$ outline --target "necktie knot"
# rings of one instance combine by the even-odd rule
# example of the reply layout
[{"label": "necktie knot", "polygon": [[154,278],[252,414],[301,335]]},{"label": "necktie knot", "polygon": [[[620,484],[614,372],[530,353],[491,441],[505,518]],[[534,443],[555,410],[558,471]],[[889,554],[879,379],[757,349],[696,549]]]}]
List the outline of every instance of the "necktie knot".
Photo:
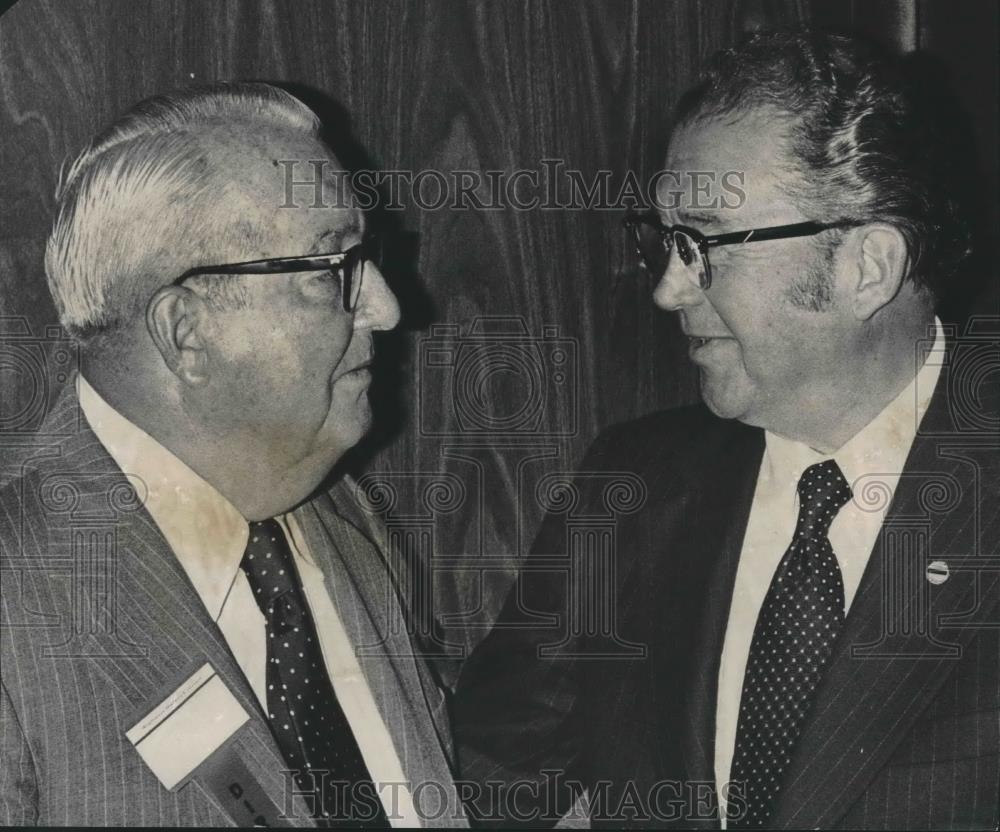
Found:
[{"label": "necktie knot", "polygon": [[803,472],[797,487],[800,500],[799,513],[795,534],[795,538],[807,538],[814,539],[826,536],[833,521],[839,511],[854,496],[851,489],[835,460],[831,459],[810,466]]},{"label": "necktie knot", "polygon": [[275,519],[250,522],[248,542],[240,566],[245,573],[259,608],[267,619],[276,623],[282,631],[296,615],[298,606],[297,577],[290,549],[282,527]]}]

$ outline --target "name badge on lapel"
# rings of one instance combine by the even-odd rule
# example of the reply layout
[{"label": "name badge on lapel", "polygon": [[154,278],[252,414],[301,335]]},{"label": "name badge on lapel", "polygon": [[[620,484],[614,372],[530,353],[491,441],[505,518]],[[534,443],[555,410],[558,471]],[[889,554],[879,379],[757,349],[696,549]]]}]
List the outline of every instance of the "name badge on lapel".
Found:
[{"label": "name badge on lapel", "polygon": [[238,826],[282,827],[290,824],[236,752],[231,741],[236,731],[249,721],[249,715],[210,664],[205,663],[127,732],[126,737],[166,789],[177,791],[194,775]]},{"label": "name badge on lapel", "polygon": [[173,789],[184,782],[191,773],[250,719],[248,714],[209,663],[205,663],[147,715],[126,732],[126,736],[149,767],[167,789]]}]

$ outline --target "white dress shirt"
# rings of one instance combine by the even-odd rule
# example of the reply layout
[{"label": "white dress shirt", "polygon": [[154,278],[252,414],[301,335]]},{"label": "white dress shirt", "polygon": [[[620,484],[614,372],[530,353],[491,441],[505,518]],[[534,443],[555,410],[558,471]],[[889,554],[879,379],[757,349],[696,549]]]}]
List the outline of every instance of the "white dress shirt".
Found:
[{"label": "white dress shirt", "polygon": [[[122,471],[145,486],[138,494],[197,591],[210,617],[216,622],[266,714],[266,625],[244,572],[239,567],[249,537],[249,524],[228,500],[176,456],[110,406],[79,374],[77,388],[82,411],[91,428]],[[382,783],[396,785],[378,789],[392,827],[410,828],[422,826],[407,786],[399,757],[372,695],[343,624],[326,589],[323,576],[294,517],[290,513],[276,518],[284,529],[315,624],[327,672],[376,788]]]},{"label": "white dress shirt", "polygon": [[725,825],[725,796],[721,786],[729,781],[734,752],[742,687],[755,624],[774,573],[792,539],[798,514],[798,482],[806,467],[833,457],[853,491],[853,499],[841,508],[831,524],[828,536],[842,572],[845,597],[845,614],[849,611],[915,436],[936,385],[945,344],[940,322],[935,318],[936,332],[933,350],[910,384],[857,434],[833,454],[822,454],[803,444],[765,431],[765,446],[738,566],[720,665],[716,714],[715,773],[723,829]]}]

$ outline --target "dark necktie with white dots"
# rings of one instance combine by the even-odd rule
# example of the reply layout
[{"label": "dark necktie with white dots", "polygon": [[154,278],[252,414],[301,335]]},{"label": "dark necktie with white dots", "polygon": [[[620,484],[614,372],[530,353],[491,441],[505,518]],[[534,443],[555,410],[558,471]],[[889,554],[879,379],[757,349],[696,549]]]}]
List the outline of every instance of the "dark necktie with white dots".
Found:
[{"label": "dark necktie with white dots", "polygon": [[743,684],[734,755],[730,781],[745,783],[746,815],[728,825],[732,828],[766,827],[789,767],[791,756],[822,674],[843,626],[845,599],[841,571],[827,534],[836,513],[852,498],[852,491],[835,461],[829,460],[807,467],[798,482],[799,513],[794,536],[773,577],[756,622]]},{"label": "dark necktie with white dots", "polygon": [[316,817],[329,826],[348,826],[354,828],[390,828],[351,728],[338,702],[325,665],[311,613],[305,601],[293,558],[281,526],[274,519],[250,523],[249,539],[241,565],[267,624],[267,708],[270,725],[299,791],[315,796]]}]

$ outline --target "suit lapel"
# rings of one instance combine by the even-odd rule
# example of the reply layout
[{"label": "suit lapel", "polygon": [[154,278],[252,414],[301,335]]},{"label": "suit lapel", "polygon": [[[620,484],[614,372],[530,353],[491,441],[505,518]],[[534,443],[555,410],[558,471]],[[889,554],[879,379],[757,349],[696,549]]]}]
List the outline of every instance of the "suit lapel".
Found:
[{"label": "suit lapel", "polygon": [[[71,597],[64,599],[78,617],[85,610],[84,633],[78,625],[70,642],[60,648],[68,655],[87,656],[95,673],[105,678],[126,700],[120,716],[125,729],[134,724],[173,691],[183,674],[209,661],[251,718],[234,736],[233,748],[279,808],[284,809],[286,787],[281,772],[286,767],[254,694],[215,623],[211,620],[191,582],[142,502],[142,482],[124,475],[83,419],[76,434],[60,444],[58,458],[46,462],[39,491],[49,535],[48,556],[65,557],[76,571]],[[56,421],[79,406],[71,384],[52,412]],[[293,806],[300,823],[313,824],[302,798],[294,798]],[[197,776],[192,779],[209,795],[211,789]],[[61,497],[72,493],[69,503]]]},{"label": "suit lapel", "polygon": [[444,697],[415,655],[392,581],[393,574],[378,543],[378,531],[361,517],[350,483],[342,480],[331,490],[331,496],[323,495],[297,509],[296,514],[316,559],[324,573],[326,586],[355,650],[373,698],[391,736],[407,779],[414,783],[431,779],[453,792],[449,759],[450,741]]},{"label": "suit lapel", "polygon": [[[175,678],[184,670],[192,670],[206,661],[210,663],[250,717],[249,721],[237,734],[236,751],[279,809],[284,809],[286,786],[282,771],[288,767],[275,742],[260,706],[245,676],[232,655],[221,632],[209,616],[190,581],[152,520],[143,511],[129,526],[123,538],[119,609],[122,616],[133,622],[137,633],[148,634],[146,646],[149,663],[159,671],[132,701],[138,706],[137,719],[174,688],[161,686],[171,672]],[[299,797],[295,799],[296,824],[313,825],[308,809]],[[194,777],[206,792],[211,791],[199,777]],[[116,667],[119,674],[126,668]]]},{"label": "suit lapel", "polygon": [[[698,485],[701,505],[688,516],[698,518],[703,526],[688,533],[696,542],[689,556],[708,564],[701,616],[691,649],[692,664],[685,693],[685,715],[682,744],[686,775],[689,780],[714,783],[715,727],[720,658],[727,625],[734,582],[764,446],[762,431],[736,426],[734,432],[711,462],[698,466],[703,475]],[[719,506],[727,507],[726,517],[719,517]],[[713,826],[718,824],[713,820],[703,824]]]},{"label": "suit lapel", "polygon": [[846,626],[822,682],[790,766],[792,773],[773,816],[774,827],[814,828],[831,826],[855,802],[944,682],[976,630],[974,626],[939,628],[942,616],[965,614],[978,608],[979,620],[990,620],[989,608],[997,605],[997,573],[956,572],[941,585],[931,585],[924,574],[931,558],[958,563],[957,558],[982,551],[989,527],[995,540],[996,508],[986,509],[985,491],[989,485],[978,481],[982,467],[974,461],[985,446],[939,437],[953,433],[943,375],[912,449],[846,622]]}]

